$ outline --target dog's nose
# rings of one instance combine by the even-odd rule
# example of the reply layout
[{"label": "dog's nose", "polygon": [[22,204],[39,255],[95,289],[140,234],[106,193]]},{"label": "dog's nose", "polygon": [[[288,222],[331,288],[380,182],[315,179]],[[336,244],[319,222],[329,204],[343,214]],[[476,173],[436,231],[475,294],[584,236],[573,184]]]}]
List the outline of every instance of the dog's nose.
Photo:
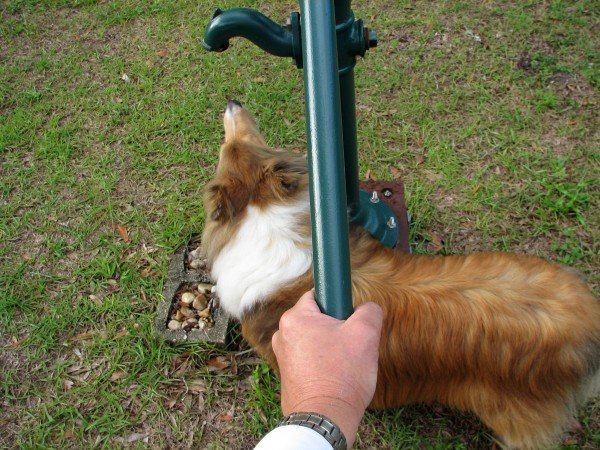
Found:
[{"label": "dog's nose", "polygon": [[227,106],[226,111],[228,111],[231,113],[233,113],[242,108],[242,106],[240,102],[236,100],[230,99],[227,102]]}]

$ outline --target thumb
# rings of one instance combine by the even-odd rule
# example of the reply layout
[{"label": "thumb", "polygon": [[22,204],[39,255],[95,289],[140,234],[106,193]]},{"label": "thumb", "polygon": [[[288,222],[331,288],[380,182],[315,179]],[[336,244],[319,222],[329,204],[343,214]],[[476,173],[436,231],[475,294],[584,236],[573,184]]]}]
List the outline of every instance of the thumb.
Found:
[{"label": "thumb", "polygon": [[352,315],[347,319],[346,324],[348,326],[366,326],[378,332],[378,334],[381,330],[383,321],[383,312],[380,306],[373,302],[367,302],[357,307]]},{"label": "thumb", "polygon": [[314,289],[311,290],[302,295],[296,304],[292,309],[299,311],[310,313],[320,313],[320,310],[316,302],[315,297]]}]

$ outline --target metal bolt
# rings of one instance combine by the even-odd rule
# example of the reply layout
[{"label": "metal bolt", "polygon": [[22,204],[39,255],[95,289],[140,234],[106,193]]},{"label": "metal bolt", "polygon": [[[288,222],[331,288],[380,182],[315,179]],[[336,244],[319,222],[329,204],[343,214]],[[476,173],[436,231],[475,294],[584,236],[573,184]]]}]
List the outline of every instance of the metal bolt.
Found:
[{"label": "metal bolt", "polygon": [[395,228],[396,228],[396,222],[394,217],[392,216],[387,222],[387,226],[392,229]]},{"label": "metal bolt", "polygon": [[388,198],[392,197],[393,194],[391,190],[389,189],[385,189],[384,188],[383,193],[386,198]]},{"label": "metal bolt", "polygon": [[365,43],[365,49],[368,50],[369,48],[373,48],[377,46],[378,42],[378,39],[376,31],[365,27],[364,31]]},{"label": "metal bolt", "polygon": [[378,195],[376,191],[373,191],[372,195],[370,199],[371,203],[378,203],[380,201],[378,197]]}]

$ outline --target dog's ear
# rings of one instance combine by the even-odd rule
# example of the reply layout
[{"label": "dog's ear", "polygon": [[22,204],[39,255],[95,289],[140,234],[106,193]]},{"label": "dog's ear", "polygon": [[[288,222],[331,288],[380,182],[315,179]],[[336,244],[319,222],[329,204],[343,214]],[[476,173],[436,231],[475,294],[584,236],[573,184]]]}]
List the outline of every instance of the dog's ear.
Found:
[{"label": "dog's ear", "polygon": [[229,100],[224,115],[225,143],[229,143],[235,140],[247,142],[261,146],[266,146],[266,142],[261,134],[255,121],[248,111],[242,107],[240,103],[234,100]]},{"label": "dog's ear", "polygon": [[216,183],[207,185],[205,192],[205,203],[207,210],[208,217],[213,221],[224,222],[232,219],[239,214],[248,203],[248,195],[245,189],[240,186],[236,187],[236,183],[232,181],[228,183]]}]

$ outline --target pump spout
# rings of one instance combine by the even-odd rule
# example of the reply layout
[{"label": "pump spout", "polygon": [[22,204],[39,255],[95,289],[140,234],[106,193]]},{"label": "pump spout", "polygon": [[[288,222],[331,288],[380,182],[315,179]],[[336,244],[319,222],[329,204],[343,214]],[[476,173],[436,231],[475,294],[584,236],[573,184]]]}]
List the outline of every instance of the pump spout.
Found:
[{"label": "pump spout", "polygon": [[226,50],[229,45],[229,39],[233,37],[243,37],[249,40],[267,52],[277,56],[292,57],[294,53],[292,32],[272,21],[258,11],[246,8],[235,8],[223,11],[217,9],[213,14],[212,19],[205,32],[203,40],[203,47],[207,50],[220,52]]}]

